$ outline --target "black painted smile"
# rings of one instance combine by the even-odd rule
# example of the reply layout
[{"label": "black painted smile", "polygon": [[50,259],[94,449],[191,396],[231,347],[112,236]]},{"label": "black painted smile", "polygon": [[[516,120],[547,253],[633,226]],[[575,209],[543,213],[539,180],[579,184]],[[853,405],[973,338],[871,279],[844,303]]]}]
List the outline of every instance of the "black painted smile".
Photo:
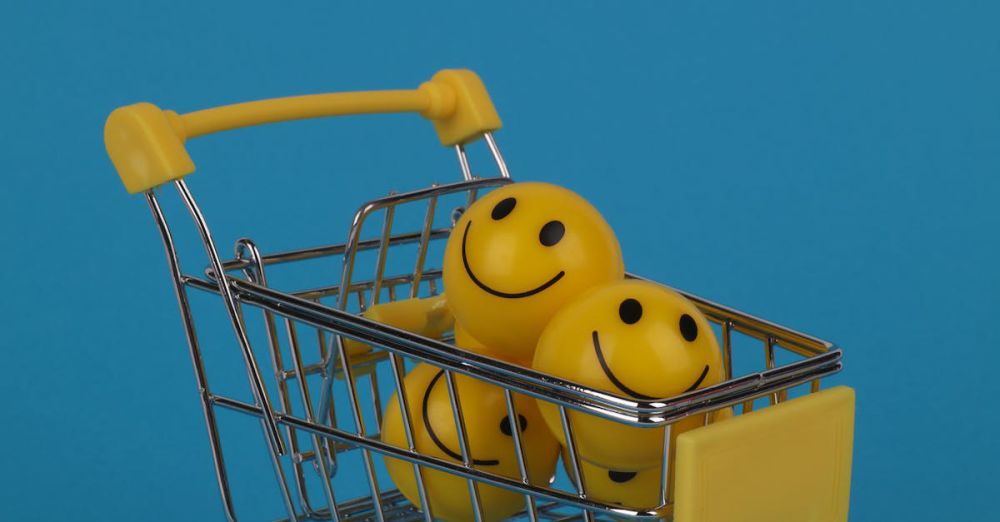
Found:
[{"label": "black painted smile", "polygon": [[[643,400],[654,400],[662,397],[652,397],[641,394],[629,388],[617,378],[615,376],[608,365],[603,355],[599,340],[598,332],[595,330],[592,334],[593,343],[597,356],[600,365],[605,374],[617,388],[631,397]],[[704,380],[709,370],[709,365],[705,365],[703,370],[695,382],[687,389],[683,393],[689,392],[697,388]]]},{"label": "black painted smile", "polygon": [[498,297],[512,299],[528,297],[540,293],[556,283],[565,275],[565,271],[561,271],[551,279],[540,286],[528,291],[516,293],[508,293],[499,291],[491,288],[479,280],[472,271],[467,258],[466,249],[466,243],[469,230],[471,226],[471,219],[467,224],[463,233],[462,246],[462,258],[465,269],[469,277],[478,287],[491,294]]},{"label": "black painted smile", "polygon": [[[429,435],[436,446],[449,456],[459,461],[463,460],[461,455],[453,451],[449,448],[439,439],[434,431],[428,418],[428,403],[431,392],[437,382],[444,374],[444,370],[440,370],[435,376],[428,385],[423,398],[422,407],[423,423]],[[472,465],[488,466],[499,465],[500,461],[495,459],[486,460],[476,459],[472,459]]]}]

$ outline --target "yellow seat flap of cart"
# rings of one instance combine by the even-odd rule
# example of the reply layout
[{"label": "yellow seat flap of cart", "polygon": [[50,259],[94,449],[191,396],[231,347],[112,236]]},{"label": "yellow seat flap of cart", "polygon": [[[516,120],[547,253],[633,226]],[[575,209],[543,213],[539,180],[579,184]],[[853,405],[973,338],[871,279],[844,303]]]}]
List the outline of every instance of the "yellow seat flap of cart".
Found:
[{"label": "yellow seat flap of cart", "polygon": [[851,470],[855,397],[852,388],[840,386],[801,397],[680,435],[677,440],[674,513],[676,522],[778,522],[842,522],[847,521]]}]

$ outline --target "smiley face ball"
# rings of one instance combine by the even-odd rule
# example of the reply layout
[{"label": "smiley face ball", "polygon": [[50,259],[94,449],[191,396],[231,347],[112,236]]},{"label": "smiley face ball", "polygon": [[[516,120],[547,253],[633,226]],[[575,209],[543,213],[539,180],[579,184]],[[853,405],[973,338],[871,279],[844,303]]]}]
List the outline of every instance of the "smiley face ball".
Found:
[{"label": "smiley face ball", "polygon": [[[604,468],[581,459],[579,464],[588,497],[599,502],[614,504],[633,509],[648,509],[657,507],[660,503],[661,472],[662,464],[636,471]],[[562,456],[563,466],[571,481],[576,484],[575,477],[568,452],[563,449]]]},{"label": "smiley face ball", "polygon": [[[535,369],[572,381],[635,400],[663,399],[722,382],[724,376],[721,353],[709,322],[693,303],[677,293],[654,283],[631,280],[606,285],[592,291],[558,312],[541,335],[533,361]],[[580,457],[604,468],[638,470],[658,465],[662,459],[664,428],[640,428],[576,411],[568,411]],[[556,437],[565,444],[557,405],[539,400],[540,411]],[[696,415],[674,422],[671,432],[673,440],[680,433],[704,424],[704,415]]]},{"label": "smiley face ball", "polygon": [[[650,510],[660,505],[662,486],[662,462],[657,462],[654,466],[636,470],[602,467],[580,458],[579,469],[583,477],[588,497],[601,502],[618,505],[635,510]],[[710,414],[712,423],[720,422],[733,417],[732,408],[723,408]],[[562,454],[563,466],[572,483],[576,483],[569,454],[564,447]],[[673,480],[668,482],[667,492],[673,492]]]},{"label": "smiley face ball", "polygon": [[[503,389],[470,377],[455,374],[455,389],[463,413],[471,458],[475,468],[520,480],[518,460],[513,438],[515,426],[520,431],[530,483],[538,485],[546,484],[554,472],[560,446],[547,429],[533,399],[519,394],[513,394],[517,423],[510,422]],[[444,371],[431,365],[419,364],[405,377],[404,384],[415,447],[418,452],[462,464],[463,460]],[[467,480],[462,477],[424,467],[421,472],[432,514],[438,520],[456,522],[474,520],[473,506]],[[481,483],[478,488],[485,521],[498,521],[506,518],[525,508],[524,495]],[[419,508],[421,504],[412,463],[387,457],[385,462],[391,478],[403,495]],[[387,406],[382,425],[382,440],[391,445],[408,448],[398,396],[394,395]]]},{"label": "smiley face ball", "polygon": [[457,222],[446,246],[443,265],[443,277],[450,307],[458,323],[483,346],[514,360],[530,360],[539,335],[555,311],[584,292],[596,286],[624,278],[624,267],[620,246],[611,228],[593,206],[576,194],[564,188],[544,183],[527,182],[507,185],[486,195],[470,206]]}]

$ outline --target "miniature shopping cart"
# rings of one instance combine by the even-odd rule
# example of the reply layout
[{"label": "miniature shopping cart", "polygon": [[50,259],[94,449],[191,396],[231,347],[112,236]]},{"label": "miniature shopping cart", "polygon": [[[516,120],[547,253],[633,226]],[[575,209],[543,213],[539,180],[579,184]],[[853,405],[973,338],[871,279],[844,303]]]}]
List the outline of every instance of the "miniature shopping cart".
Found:
[{"label": "miniature shopping cart", "polygon": [[[512,182],[493,133],[501,123],[478,76],[468,71],[446,69],[415,90],[340,93],[265,100],[180,114],[143,103],[118,108],[109,116],[105,130],[106,148],[129,193],[144,193],[164,244],[197,380],[222,501],[229,520],[238,519],[216,416],[220,408],[259,418],[287,520],[434,520],[431,510],[419,511],[379,472],[379,457],[391,457],[467,478],[475,517],[482,518],[477,485],[488,484],[524,494],[524,509],[515,520],[673,519],[682,522],[749,520],[846,520],[850,476],[854,398],[849,387],[820,390],[820,379],[842,370],[842,353],[832,344],[684,292],[711,320],[721,342],[728,379],[720,384],[664,400],[637,400],[604,392],[455,347],[448,339],[432,339],[365,318],[359,313],[376,303],[435,295],[442,290],[438,255],[458,213],[484,191]],[[206,219],[183,177],[195,170],[184,141],[203,135],[246,126],[304,118],[390,112],[415,112],[432,121],[442,144],[456,150],[462,180],[380,198],[359,206],[343,243],[265,254],[251,238],[237,240],[234,259],[222,259]],[[393,391],[400,397],[405,370],[418,361],[440,367],[449,382],[458,373],[504,387],[510,425],[518,425],[512,393],[524,394],[558,405],[568,446],[564,454],[568,479],[540,486],[528,482],[520,436],[511,437],[523,475],[515,479],[474,467],[463,443],[460,463],[422,454],[413,449],[412,419],[406,418],[409,449],[382,443],[378,431],[385,401]],[[658,503],[639,506],[604,503],[588,494],[567,413],[576,410],[641,427],[665,428],[663,471],[672,457],[674,473],[662,472]],[[236,338],[252,394],[241,399],[212,391],[196,326],[192,290],[217,296]],[[166,184],[172,184],[195,224],[209,264],[185,271],[160,200]],[[319,261],[339,268],[326,269],[305,289],[269,284],[272,273]],[[735,409],[736,417],[677,436],[676,453],[669,451],[670,425],[681,419],[726,409]],[[474,176],[465,147],[482,138],[499,172],[489,177]],[[371,351],[349,353],[345,338],[372,346]],[[363,480],[367,492],[349,498],[343,493]],[[461,407],[453,409],[458,433],[465,432]],[[417,472],[420,499],[427,498]]]}]

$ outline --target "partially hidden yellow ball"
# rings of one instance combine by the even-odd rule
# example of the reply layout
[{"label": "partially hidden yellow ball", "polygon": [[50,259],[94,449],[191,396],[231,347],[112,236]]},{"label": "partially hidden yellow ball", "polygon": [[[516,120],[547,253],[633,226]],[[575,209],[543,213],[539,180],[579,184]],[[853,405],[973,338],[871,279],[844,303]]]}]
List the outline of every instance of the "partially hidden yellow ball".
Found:
[{"label": "partially hidden yellow ball", "polygon": [[[470,377],[454,374],[456,391],[464,418],[471,457],[475,468],[520,480],[519,466],[503,388]],[[404,378],[404,389],[406,394],[416,450],[422,454],[462,463],[461,451],[444,371],[432,365],[419,364]],[[560,446],[547,429],[533,399],[519,394],[513,394],[529,480],[534,485],[546,484],[554,472]],[[432,513],[435,519],[453,522],[462,522],[474,519],[473,505],[466,478],[424,467],[422,475]],[[482,483],[478,486],[485,522],[502,520],[525,508],[525,497],[521,494]],[[419,508],[421,506],[412,463],[387,457],[385,462],[391,478],[403,495]],[[386,409],[382,426],[382,440],[388,444],[408,448],[398,398],[394,393]]]},{"label": "partially hidden yellow ball", "polygon": [[[693,303],[674,291],[653,283],[628,280],[601,286],[562,309],[547,326],[540,339],[533,361],[535,369],[575,382],[632,399],[647,400],[663,399],[721,382],[725,378],[721,354],[709,322]],[[664,443],[664,428],[640,428],[572,410],[568,414],[580,456],[604,468],[637,470],[655,466],[661,461]],[[554,434],[564,444],[563,430],[557,406],[551,402],[539,401],[541,413]],[[677,435],[704,423],[704,415],[695,415],[673,423],[672,441]]]},{"label": "partially hidden yellow ball", "polygon": [[457,222],[446,246],[443,264],[443,277],[450,307],[457,321],[474,339],[511,359],[530,360],[540,333],[555,311],[590,288],[624,278],[624,267],[620,246],[610,226],[591,204],[570,190],[546,183],[525,182],[510,184],[487,194],[470,206]]},{"label": "partially hidden yellow ball", "polygon": [[[657,507],[660,503],[661,465],[635,471],[629,470],[603,468],[580,458],[579,465],[584,481],[588,498],[600,502],[617,505],[631,509],[648,509]],[[568,453],[564,448],[562,455],[564,467],[571,481],[577,484]]]},{"label": "partially hidden yellow ball", "polygon": [[[652,467],[636,470],[601,467],[580,458],[579,464],[586,489],[586,493],[590,499],[609,504],[617,505],[633,510],[653,510],[661,504],[662,462],[658,462]],[[575,476],[568,452],[564,448],[562,452],[563,465],[571,481],[576,484]],[[710,415],[713,423],[732,417],[733,413],[730,407],[714,412]],[[668,485],[668,492],[674,489]]]}]

